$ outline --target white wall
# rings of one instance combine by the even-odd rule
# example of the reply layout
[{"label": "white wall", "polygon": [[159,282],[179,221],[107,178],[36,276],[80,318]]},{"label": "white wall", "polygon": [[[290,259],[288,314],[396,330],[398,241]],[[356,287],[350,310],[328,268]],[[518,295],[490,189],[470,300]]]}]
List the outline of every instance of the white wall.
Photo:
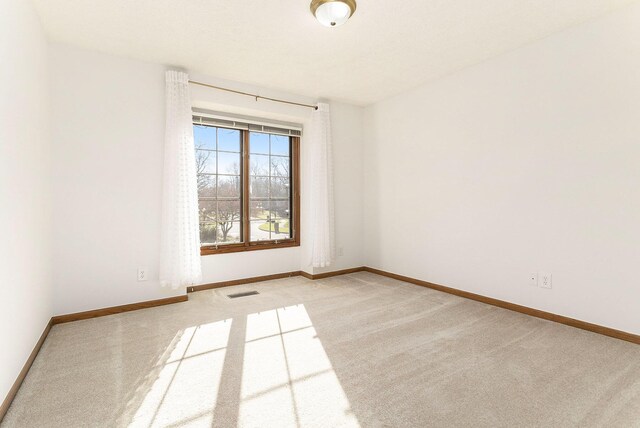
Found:
[{"label": "white wall", "polygon": [[3,1],[0,17],[0,125],[0,341],[2,348],[0,355],[0,401],[4,399],[50,319],[52,304],[50,268],[50,200],[48,180],[50,169],[50,151],[47,125],[48,101],[46,52],[47,44],[38,19],[29,2],[21,0]]},{"label": "white wall", "polygon": [[[365,253],[366,265],[635,333],[640,333],[640,289],[637,270],[640,236],[640,19],[640,3],[613,14],[555,35],[428,85],[365,109]],[[528,274],[539,270],[553,273],[553,290],[527,286]]]},{"label": "white wall", "polygon": [[[78,51],[53,45],[50,52],[52,109],[54,224],[54,311],[56,315],[167,297],[185,292],[160,288],[157,278],[160,225],[163,129],[164,125],[164,68],[158,65],[130,61],[85,51]],[[137,267],[149,268],[151,280],[144,282],[137,282]]]},{"label": "white wall", "polygon": [[[184,290],[170,291],[159,287],[158,278],[163,134],[164,130],[164,66],[141,62],[55,44],[51,48],[51,65],[54,160],[55,315],[166,297],[184,293]],[[344,184],[336,184],[338,245],[344,248],[344,256],[337,260],[335,269],[362,266],[360,213],[362,209],[362,172],[360,155],[362,108],[332,103],[333,110],[337,180],[347,179]],[[303,136],[301,147],[302,213],[302,247],[208,256],[203,256],[203,283],[300,270],[312,271],[308,263],[308,170],[309,162]],[[311,109],[278,104],[194,86],[191,96],[196,107],[308,124]],[[313,100],[200,75],[192,74],[193,79],[310,104]],[[137,282],[136,274],[138,266],[148,268],[149,282]]]}]

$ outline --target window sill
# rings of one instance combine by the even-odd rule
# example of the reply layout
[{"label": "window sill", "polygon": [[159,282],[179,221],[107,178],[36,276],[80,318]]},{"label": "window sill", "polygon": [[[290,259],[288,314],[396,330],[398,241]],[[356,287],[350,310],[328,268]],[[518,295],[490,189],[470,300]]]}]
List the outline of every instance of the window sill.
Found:
[{"label": "window sill", "polygon": [[284,241],[280,241],[276,244],[274,241],[258,242],[247,244],[242,243],[238,244],[232,244],[222,245],[217,248],[213,247],[201,247],[201,256],[241,252],[283,248],[297,247],[300,246],[300,242],[295,240],[288,240]]}]

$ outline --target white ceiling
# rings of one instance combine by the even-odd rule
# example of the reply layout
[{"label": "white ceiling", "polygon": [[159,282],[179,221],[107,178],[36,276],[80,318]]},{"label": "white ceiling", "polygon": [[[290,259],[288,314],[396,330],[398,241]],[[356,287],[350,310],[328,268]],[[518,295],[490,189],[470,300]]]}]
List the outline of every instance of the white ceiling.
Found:
[{"label": "white ceiling", "polygon": [[46,30],[53,40],[78,46],[149,61],[181,66],[198,73],[313,97],[321,97],[365,105],[383,99],[576,24],[638,0],[358,0],[358,9],[348,23],[338,28],[327,28],[320,25],[309,12],[309,0],[34,0]]}]

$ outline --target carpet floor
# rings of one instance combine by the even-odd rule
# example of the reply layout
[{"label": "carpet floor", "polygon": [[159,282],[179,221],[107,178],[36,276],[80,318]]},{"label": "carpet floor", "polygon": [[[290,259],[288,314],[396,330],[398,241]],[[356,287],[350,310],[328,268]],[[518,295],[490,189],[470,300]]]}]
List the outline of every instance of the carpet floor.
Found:
[{"label": "carpet floor", "polygon": [[[315,281],[297,277],[190,294],[187,302],[54,326],[1,426],[12,427],[303,427],[640,427],[640,346],[372,274],[363,272]],[[255,290],[258,295],[229,299],[227,294]]]}]

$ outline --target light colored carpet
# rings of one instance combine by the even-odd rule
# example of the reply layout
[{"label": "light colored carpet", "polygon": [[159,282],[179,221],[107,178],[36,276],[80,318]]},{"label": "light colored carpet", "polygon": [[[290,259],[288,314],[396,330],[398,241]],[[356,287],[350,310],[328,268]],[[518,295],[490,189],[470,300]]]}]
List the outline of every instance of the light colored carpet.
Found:
[{"label": "light colored carpet", "polygon": [[[190,294],[190,302],[54,326],[2,425],[16,427],[212,426],[217,427],[404,427],[503,427],[640,426],[640,346],[632,344],[367,273],[358,273],[313,282],[300,277]],[[225,295],[246,290],[259,290],[259,295],[230,300]]]}]

